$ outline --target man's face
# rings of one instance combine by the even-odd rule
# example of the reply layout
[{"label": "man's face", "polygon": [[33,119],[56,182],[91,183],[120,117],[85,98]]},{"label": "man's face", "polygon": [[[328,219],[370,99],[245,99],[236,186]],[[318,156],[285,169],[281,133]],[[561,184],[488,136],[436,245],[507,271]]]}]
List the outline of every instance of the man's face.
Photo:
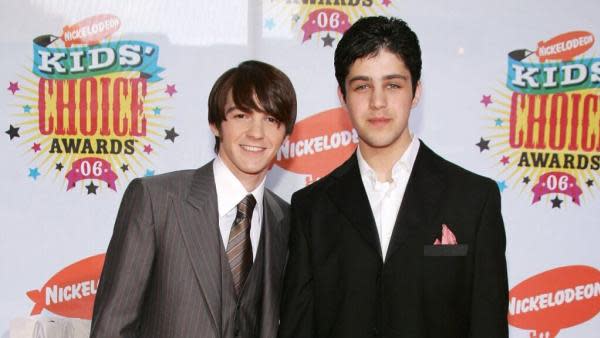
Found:
[{"label": "man's face", "polygon": [[236,107],[230,92],[225,105],[225,119],[221,124],[220,130],[214,125],[210,126],[213,133],[220,138],[220,145],[218,153],[222,160],[240,181],[244,182],[257,176],[261,178],[265,176],[275,155],[283,141],[285,134],[285,126],[275,118],[260,111],[243,111]]},{"label": "man's face", "polygon": [[420,82],[417,86],[414,97],[410,72],[402,60],[397,56],[386,49],[382,49],[375,57],[366,57],[356,60],[351,66],[345,83],[346,95],[344,100],[340,90],[337,91],[341,101],[348,112],[352,122],[358,133],[360,139],[361,151],[365,147],[373,149],[394,148],[402,149],[410,144],[410,136],[408,128],[408,122],[411,109],[417,105],[420,95]]}]

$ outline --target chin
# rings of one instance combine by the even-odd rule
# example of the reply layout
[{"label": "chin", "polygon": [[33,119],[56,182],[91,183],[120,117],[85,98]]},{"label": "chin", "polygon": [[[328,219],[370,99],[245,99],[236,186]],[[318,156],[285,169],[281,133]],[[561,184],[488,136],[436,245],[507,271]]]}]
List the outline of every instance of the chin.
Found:
[{"label": "chin", "polygon": [[384,148],[388,146],[392,143],[394,143],[388,140],[376,139],[365,139],[365,144],[372,148]]},{"label": "chin", "polygon": [[247,165],[249,166],[244,166],[242,169],[243,172],[250,175],[254,175],[259,174],[265,170],[268,166],[269,165]]}]

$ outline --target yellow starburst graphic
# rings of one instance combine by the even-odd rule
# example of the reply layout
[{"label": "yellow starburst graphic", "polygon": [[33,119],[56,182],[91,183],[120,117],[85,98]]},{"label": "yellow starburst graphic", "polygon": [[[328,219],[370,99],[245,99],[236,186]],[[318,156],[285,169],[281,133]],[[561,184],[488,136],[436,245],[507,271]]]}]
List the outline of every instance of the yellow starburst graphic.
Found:
[{"label": "yellow starburst graphic", "polygon": [[545,93],[524,93],[513,91],[503,84],[488,97],[493,98],[493,104],[488,106],[484,117],[486,134],[483,138],[489,140],[488,158],[499,168],[499,174],[504,178],[507,185],[515,190],[533,195],[531,204],[543,200],[555,207],[559,207],[563,201],[578,205],[589,203],[598,187],[600,162],[600,89],[591,88]]},{"label": "yellow starburst graphic", "polygon": [[[122,69],[96,74],[90,70],[82,76],[76,74],[70,78],[43,77],[35,70],[36,64],[30,58],[29,65],[34,64],[34,70],[26,66],[19,77],[19,91],[13,94],[16,102],[11,103],[11,125],[18,126],[18,137],[17,144],[23,151],[23,155],[31,158],[30,176],[34,179],[41,175],[60,182],[66,191],[79,186],[81,192],[92,193],[107,188],[117,191],[124,188],[131,178],[146,175],[153,175],[152,162],[158,152],[163,149],[165,140],[173,141],[177,135],[171,125],[173,107],[169,106],[168,102],[176,91],[174,85],[165,86],[159,78],[150,80],[145,72],[148,64],[133,70]],[[76,46],[69,50],[60,38],[48,39],[52,46],[49,51],[69,52],[86,50],[86,46]],[[64,61],[63,65],[77,68],[77,61],[74,57]],[[121,48],[121,41],[117,40],[105,43],[117,49]],[[154,50],[146,45],[144,52],[158,54],[158,50]],[[140,42],[140,46],[144,46],[145,42]]]}]

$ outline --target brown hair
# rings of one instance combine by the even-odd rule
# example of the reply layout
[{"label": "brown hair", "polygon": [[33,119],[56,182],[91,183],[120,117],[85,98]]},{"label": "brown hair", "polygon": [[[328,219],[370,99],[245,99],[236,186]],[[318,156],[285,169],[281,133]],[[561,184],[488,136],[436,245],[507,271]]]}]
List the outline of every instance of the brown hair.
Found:
[{"label": "brown hair", "polygon": [[[297,106],[295,91],[291,82],[285,74],[273,66],[263,62],[251,60],[240,63],[237,67],[229,69],[218,78],[211,90],[208,101],[208,123],[216,126],[220,131],[221,123],[226,120],[225,107],[227,97],[230,91],[236,107],[243,111],[260,111],[272,116],[285,125],[287,135],[291,134],[295,122]],[[220,142],[219,137],[215,137],[215,152],[218,153]]]}]

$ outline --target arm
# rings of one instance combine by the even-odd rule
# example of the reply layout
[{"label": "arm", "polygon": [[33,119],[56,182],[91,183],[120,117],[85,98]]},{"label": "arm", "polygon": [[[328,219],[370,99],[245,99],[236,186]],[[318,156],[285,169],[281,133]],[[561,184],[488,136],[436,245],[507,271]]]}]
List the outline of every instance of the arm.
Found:
[{"label": "arm", "polygon": [[144,293],[150,277],[155,247],[155,242],[151,203],[148,192],[141,180],[137,179],[131,182],[124,195],[120,206],[111,240],[107,252],[95,300],[91,329],[91,337],[136,337],[139,318],[144,300]]},{"label": "arm", "polygon": [[508,292],[507,271],[505,255],[506,239],[501,210],[501,199],[499,191],[495,184],[491,185],[482,213],[476,240],[475,262],[472,299],[470,337],[475,338],[481,337],[492,338],[508,338],[508,333],[507,313],[508,309]]},{"label": "arm", "polygon": [[284,282],[279,333],[278,338],[311,338],[316,337],[313,320],[314,316],[314,300],[311,259],[310,258],[310,246],[305,231],[307,223],[302,212],[307,209],[298,205],[297,196],[294,194],[291,205],[291,229],[289,245],[289,253]]}]

